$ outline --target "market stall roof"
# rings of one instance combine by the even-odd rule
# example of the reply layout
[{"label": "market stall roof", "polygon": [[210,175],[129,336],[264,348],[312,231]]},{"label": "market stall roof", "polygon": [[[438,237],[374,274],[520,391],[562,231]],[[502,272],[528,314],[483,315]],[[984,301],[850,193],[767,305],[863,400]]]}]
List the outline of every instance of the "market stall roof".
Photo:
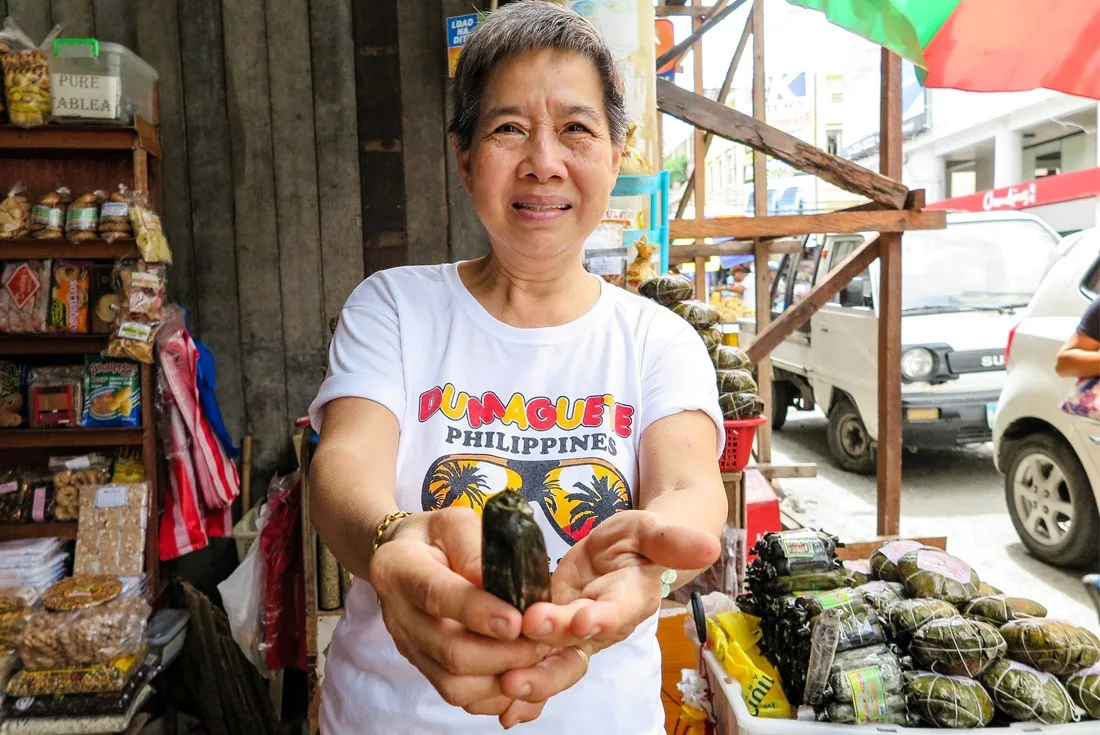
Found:
[{"label": "market stall roof", "polygon": [[1093,0],[856,0],[788,0],[794,5],[823,11],[832,22],[889,49],[913,62],[922,72],[926,86],[984,92],[1022,91],[1040,88],[1100,99],[1100,5]]}]

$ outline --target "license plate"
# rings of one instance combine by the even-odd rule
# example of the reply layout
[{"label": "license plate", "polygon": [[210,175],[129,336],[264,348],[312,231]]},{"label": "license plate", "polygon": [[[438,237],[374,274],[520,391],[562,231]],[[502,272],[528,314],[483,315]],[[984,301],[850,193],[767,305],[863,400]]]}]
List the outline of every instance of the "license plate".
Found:
[{"label": "license plate", "polygon": [[996,418],[997,403],[990,403],[986,405],[986,412],[987,424],[991,431],[994,427]]}]

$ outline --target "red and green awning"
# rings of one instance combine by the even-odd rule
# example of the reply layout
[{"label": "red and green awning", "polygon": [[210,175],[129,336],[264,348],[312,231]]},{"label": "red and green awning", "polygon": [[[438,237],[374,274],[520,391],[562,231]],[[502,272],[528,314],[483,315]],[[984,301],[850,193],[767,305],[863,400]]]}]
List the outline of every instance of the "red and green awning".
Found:
[{"label": "red and green awning", "polygon": [[927,86],[987,92],[1018,91],[1043,88],[1100,99],[1100,0],[788,0],[795,5],[820,10],[832,22],[889,49],[918,65]]}]

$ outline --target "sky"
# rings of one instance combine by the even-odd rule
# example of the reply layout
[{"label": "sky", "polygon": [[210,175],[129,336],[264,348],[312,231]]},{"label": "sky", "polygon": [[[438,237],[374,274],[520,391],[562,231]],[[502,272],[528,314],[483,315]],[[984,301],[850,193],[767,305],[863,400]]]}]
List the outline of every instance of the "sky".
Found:
[{"label": "sky", "polygon": [[[812,70],[827,65],[830,73],[840,73],[846,68],[857,64],[876,48],[873,44],[828,22],[823,13],[796,7],[783,0],[765,0],[765,71],[769,75]],[[704,35],[704,88],[717,89],[721,85],[752,5],[749,1]],[[692,132],[692,126],[665,115],[664,124],[664,148],[670,151]],[[734,87],[752,87],[752,49],[751,40],[734,77]],[[677,75],[676,83],[686,88],[694,89],[693,52],[689,52],[682,60],[683,73]],[[688,36],[691,29],[691,19],[687,17],[674,17],[677,42]]]}]

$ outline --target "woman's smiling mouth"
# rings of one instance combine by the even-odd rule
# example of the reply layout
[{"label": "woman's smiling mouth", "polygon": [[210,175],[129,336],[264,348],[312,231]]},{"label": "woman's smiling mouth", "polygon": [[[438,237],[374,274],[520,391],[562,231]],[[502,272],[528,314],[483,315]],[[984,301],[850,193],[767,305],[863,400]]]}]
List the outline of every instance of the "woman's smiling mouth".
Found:
[{"label": "woman's smiling mouth", "polygon": [[556,219],[572,209],[572,205],[565,199],[558,197],[526,197],[512,201],[511,207],[523,218],[536,221],[547,221]]}]

